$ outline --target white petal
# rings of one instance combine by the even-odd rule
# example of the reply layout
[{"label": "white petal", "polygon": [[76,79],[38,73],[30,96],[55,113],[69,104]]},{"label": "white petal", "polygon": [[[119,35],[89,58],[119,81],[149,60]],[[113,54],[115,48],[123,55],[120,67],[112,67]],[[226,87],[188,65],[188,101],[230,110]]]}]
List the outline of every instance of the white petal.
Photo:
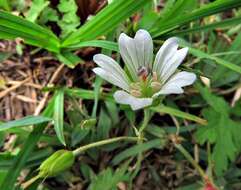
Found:
[{"label": "white petal", "polygon": [[165,66],[165,63],[174,56],[176,52],[178,47],[178,38],[174,37],[172,37],[165,41],[161,48],[159,50],[155,58],[154,64],[153,67],[153,71],[155,71],[159,77],[161,72]]},{"label": "white petal", "polygon": [[180,94],[184,92],[182,88],[182,87],[187,86],[193,84],[196,79],[196,75],[193,73],[188,72],[184,71],[182,72],[180,72],[172,76],[170,80],[162,87],[160,91],[154,94],[153,97],[154,98],[162,94],[164,95],[169,94]]},{"label": "white petal", "polygon": [[111,83],[127,91],[129,91],[129,87],[128,83],[124,82],[126,81],[121,80],[118,78],[112,73],[99,67],[95,68],[94,67],[93,72],[94,72],[102,78]]},{"label": "white petal", "polygon": [[152,104],[153,99],[151,98],[137,98],[131,95],[124,91],[116,91],[113,96],[114,96],[114,98],[117,103],[130,105],[132,109],[133,110],[137,110],[143,108]]},{"label": "white petal", "polygon": [[148,67],[152,68],[153,50],[153,46],[152,39],[150,35],[147,31],[143,30],[138,30],[134,38],[134,39],[126,35],[126,34],[122,33],[119,38],[119,45],[120,53],[128,69],[132,76],[134,80],[138,79],[137,72],[138,74],[138,69],[142,66]]},{"label": "white petal", "polygon": [[185,58],[187,54],[188,50],[187,46],[186,48],[183,48],[177,51],[176,52],[174,56],[169,60],[164,63],[164,66],[160,74],[160,79],[161,77],[162,82],[164,82],[175,72],[178,67],[182,62]]},{"label": "white petal", "polygon": [[125,34],[123,33],[121,34],[120,34],[118,42],[119,46],[119,48],[121,56],[123,59],[127,68],[130,73],[131,77],[135,80],[139,79],[138,78],[137,71],[138,73],[138,60],[136,55],[135,46],[134,40]]},{"label": "white petal", "polygon": [[116,76],[119,80],[122,80],[126,82],[127,83],[129,83],[129,80],[125,72],[124,71],[116,61],[110,57],[107,56],[103,54],[98,54],[94,56],[93,59],[96,64],[105,70],[111,73]]},{"label": "white petal", "polygon": [[138,30],[134,38],[136,49],[137,55],[139,62],[139,68],[140,66],[144,66],[147,68],[152,68],[153,50],[153,45],[152,38],[148,32],[145,30],[142,29]]}]

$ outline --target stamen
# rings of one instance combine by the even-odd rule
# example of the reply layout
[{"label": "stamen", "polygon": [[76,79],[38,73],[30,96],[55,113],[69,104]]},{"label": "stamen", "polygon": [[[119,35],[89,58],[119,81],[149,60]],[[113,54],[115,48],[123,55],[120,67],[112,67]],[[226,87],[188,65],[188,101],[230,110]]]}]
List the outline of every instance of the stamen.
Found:
[{"label": "stamen", "polygon": [[151,86],[154,92],[156,92],[160,90],[161,88],[161,83],[159,82],[153,81],[155,82],[151,82]]},{"label": "stamen", "polygon": [[130,94],[135,97],[141,97],[142,94],[141,93],[139,90],[130,90]]},{"label": "stamen", "polygon": [[134,83],[132,83],[130,84],[130,88],[134,90],[138,90],[142,87],[140,87],[140,83],[138,82]]},{"label": "stamen", "polygon": [[157,73],[153,71],[152,73],[153,81],[158,81]]}]

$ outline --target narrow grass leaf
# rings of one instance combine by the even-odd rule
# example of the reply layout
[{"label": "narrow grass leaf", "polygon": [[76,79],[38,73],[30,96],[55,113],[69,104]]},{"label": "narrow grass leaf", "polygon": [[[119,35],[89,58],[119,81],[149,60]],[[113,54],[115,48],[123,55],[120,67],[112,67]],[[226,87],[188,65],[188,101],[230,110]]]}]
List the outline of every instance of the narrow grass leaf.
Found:
[{"label": "narrow grass leaf", "polygon": [[224,28],[239,24],[240,24],[241,20],[241,17],[235,17],[237,18],[232,18],[220,21],[221,22],[216,22],[214,23],[202,26],[194,27],[190,29],[185,30],[171,33],[163,36],[167,37],[176,36],[184,35],[197,32],[212,30],[218,28]]},{"label": "narrow grass leaf", "polygon": [[216,62],[216,64],[221,65],[231,70],[241,74],[241,67],[230,62],[215,56],[209,54],[197,49],[192,47],[186,42],[182,40],[180,40],[180,45],[183,46],[188,47],[189,49],[189,53],[190,53],[195,56],[201,59],[208,59],[212,60]]},{"label": "narrow grass leaf", "polygon": [[64,137],[63,127],[64,125],[64,92],[61,88],[57,93],[55,98],[54,111],[54,128],[58,138],[63,145],[66,145]]},{"label": "narrow grass leaf", "polygon": [[207,121],[197,116],[184,112],[174,108],[169,107],[162,105],[161,106],[153,107],[151,109],[156,112],[162,113],[166,113],[172,115],[182,118],[197,122],[198,123],[203,125],[207,125]]},{"label": "narrow grass leaf", "polygon": [[[69,96],[73,96],[79,98],[89,100],[94,100],[95,96],[95,94],[93,90],[89,90],[77,88],[64,88],[65,93]],[[106,100],[113,102],[114,102],[113,98],[111,94],[103,93],[102,92],[99,98],[99,99]]]},{"label": "narrow grass leaf", "polygon": [[[34,129],[29,136],[25,142],[20,152],[16,157],[16,158],[8,171],[6,176],[5,179],[1,185],[0,183],[0,189],[9,190],[13,190],[14,188],[15,183],[21,171],[24,167],[32,152],[36,144],[39,140],[41,136],[44,129],[45,129],[46,123],[42,123],[37,125],[36,125]],[[54,97],[48,104],[42,115],[45,117],[51,117],[53,113],[54,105]]]},{"label": "narrow grass leaf", "polygon": [[62,52],[58,54],[56,54],[56,56],[59,60],[60,61],[64,64],[70,68],[74,68],[77,65],[84,62],[83,61],[81,58],[69,51],[65,51],[63,52]]},{"label": "narrow grass leaf", "polygon": [[224,0],[218,0],[211,3],[209,3],[203,6],[202,7],[191,12],[187,12],[186,14],[180,15],[178,17],[174,17],[171,19],[160,18],[153,26],[150,32],[152,33],[153,37],[157,37],[161,35],[171,31],[183,25],[202,18],[206,16],[212,15],[221,12],[234,8],[237,8],[241,6],[241,1],[237,0],[228,0],[230,1]]},{"label": "narrow grass leaf", "polygon": [[66,48],[74,50],[77,49],[87,47],[97,47],[110,50],[113,51],[118,51],[118,44],[115,42],[108,41],[102,40],[90,40],[92,41],[81,42],[74,45],[69,46]]},{"label": "narrow grass leaf", "polygon": [[22,18],[0,10],[0,39],[11,39],[11,40],[19,37],[23,39],[25,43],[39,47],[46,49],[50,51],[58,53],[59,51],[59,41],[57,37],[49,30],[27,20]]},{"label": "narrow grass leaf", "polygon": [[16,120],[7,122],[0,125],[0,131],[2,131],[12,128],[18,127],[22,127],[26,126],[39,124],[42,123],[52,121],[52,119],[47,117],[41,116],[29,116]]},{"label": "narrow grass leaf", "polygon": [[150,0],[119,0],[113,2],[106,7],[102,10],[93,18],[91,20],[81,27],[75,32],[70,35],[63,41],[62,46],[63,47],[67,47],[70,45],[76,44],[80,42],[86,41],[93,40],[97,37],[108,33],[120,23],[137,11],[145,5],[147,3],[152,1]]}]

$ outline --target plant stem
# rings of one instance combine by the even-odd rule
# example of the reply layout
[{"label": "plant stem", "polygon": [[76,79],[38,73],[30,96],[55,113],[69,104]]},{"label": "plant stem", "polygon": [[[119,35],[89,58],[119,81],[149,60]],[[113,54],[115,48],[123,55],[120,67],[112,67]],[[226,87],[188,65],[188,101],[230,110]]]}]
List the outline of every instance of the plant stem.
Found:
[{"label": "plant stem", "polygon": [[176,144],[176,143],[174,144],[175,146],[184,156],[193,166],[199,173],[201,177],[202,177],[204,181],[208,178],[204,171],[192,157],[181,144]]},{"label": "plant stem", "polygon": [[[143,142],[144,136],[143,132],[148,124],[151,115],[150,110],[146,109],[144,109],[144,118],[142,123],[140,127],[138,133],[139,131],[138,139],[137,143],[140,144],[144,143]],[[141,151],[138,155],[137,160],[135,171],[133,173],[131,177],[133,179],[135,178],[137,174],[140,169],[143,156],[142,157],[142,153]]]},{"label": "plant stem", "polygon": [[219,190],[219,188],[213,183],[212,178],[211,178],[207,175],[206,175],[204,171],[192,157],[181,144],[174,143],[175,146],[185,157],[193,166],[199,173],[202,178],[205,185],[208,185],[206,184],[212,185],[210,186],[214,188],[212,189]]},{"label": "plant stem", "polygon": [[83,152],[91,148],[92,148],[108,144],[116,142],[125,140],[128,141],[138,141],[138,138],[137,137],[133,137],[123,136],[121,137],[117,137],[109,139],[96,142],[83,146],[80,147],[74,150],[73,151],[74,156],[77,156]]},{"label": "plant stem", "polygon": [[151,116],[150,111],[151,110],[145,109],[144,110],[144,118],[141,126],[139,130],[139,133],[142,134],[146,127],[150,119],[150,114]]}]

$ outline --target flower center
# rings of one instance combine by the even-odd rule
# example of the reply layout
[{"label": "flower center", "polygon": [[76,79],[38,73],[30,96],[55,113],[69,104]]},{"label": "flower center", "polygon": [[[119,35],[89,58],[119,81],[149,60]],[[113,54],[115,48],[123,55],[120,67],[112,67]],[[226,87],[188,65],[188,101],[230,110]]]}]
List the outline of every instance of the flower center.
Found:
[{"label": "flower center", "polygon": [[138,81],[132,83],[130,87],[130,91],[131,95],[132,95],[139,98],[144,97],[152,97],[152,95],[160,90],[162,85],[160,81],[158,81],[157,74],[154,72],[150,72],[152,71],[148,68],[143,66],[138,69],[138,73],[137,73],[139,78]]}]

